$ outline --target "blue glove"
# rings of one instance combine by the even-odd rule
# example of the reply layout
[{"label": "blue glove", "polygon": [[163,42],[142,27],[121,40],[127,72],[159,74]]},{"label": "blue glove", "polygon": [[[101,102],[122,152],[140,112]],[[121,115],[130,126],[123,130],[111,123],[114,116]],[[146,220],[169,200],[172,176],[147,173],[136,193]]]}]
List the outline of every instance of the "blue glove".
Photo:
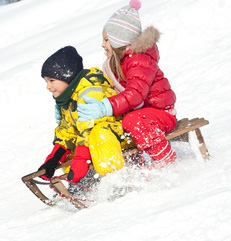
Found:
[{"label": "blue glove", "polygon": [[78,120],[81,122],[85,122],[85,121],[97,119],[101,118],[105,116],[112,116],[113,112],[112,107],[108,98],[104,98],[104,99],[100,101],[94,98],[86,96],[84,96],[83,99],[84,100],[86,104],[79,103],[78,108],[77,106],[77,111],[79,118]]},{"label": "blue glove", "polygon": [[55,104],[55,116],[56,122],[59,126],[60,125],[62,117],[61,114],[60,109],[57,104],[56,106]]}]

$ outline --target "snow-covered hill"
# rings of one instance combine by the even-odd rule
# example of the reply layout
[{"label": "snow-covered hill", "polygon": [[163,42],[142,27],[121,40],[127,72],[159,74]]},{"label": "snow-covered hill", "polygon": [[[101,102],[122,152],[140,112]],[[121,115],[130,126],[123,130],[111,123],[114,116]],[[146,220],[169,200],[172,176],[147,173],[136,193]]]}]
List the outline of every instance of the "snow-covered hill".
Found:
[{"label": "snow-covered hill", "polygon": [[[1,189],[0,210],[0,239],[4,241],[60,240],[131,241],[231,241],[231,148],[231,101],[230,97],[231,85],[231,2],[227,0],[154,0],[142,0],[140,15],[144,27],[152,24],[162,32],[159,48],[161,58],[160,65],[177,95],[177,106],[178,118],[206,117],[211,123],[201,129],[211,156],[211,162],[203,163],[196,159],[187,146],[175,143],[174,147],[179,155],[179,163],[173,168],[160,172],[151,172],[152,178],[149,182],[142,181],[136,172],[130,172],[128,177],[126,169],[105,178],[102,183],[97,198],[98,202],[86,210],[78,211],[66,204],[51,208],[45,205],[34,196],[21,181],[21,177],[37,170],[52,148],[53,131],[55,127],[54,112],[54,101],[46,89],[46,84],[40,76],[41,66],[45,59],[56,50],[66,45],[74,45],[83,57],[85,68],[96,66],[101,67],[105,58],[101,44],[101,34],[104,23],[115,10],[128,4],[128,1],[116,0],[77,1],[73,0],[25,0],[0,7],[0,101],[1,105],[0,132]],[[128,183],[141,189],[111,202],[107,201],[107,196],[115,182],[120,185]]]}]

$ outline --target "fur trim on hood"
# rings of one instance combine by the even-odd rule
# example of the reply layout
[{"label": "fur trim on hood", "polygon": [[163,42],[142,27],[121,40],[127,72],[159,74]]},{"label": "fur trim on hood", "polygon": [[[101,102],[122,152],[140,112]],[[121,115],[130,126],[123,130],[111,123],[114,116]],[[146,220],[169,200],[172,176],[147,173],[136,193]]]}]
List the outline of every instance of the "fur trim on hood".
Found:
[{"label": "fur trim on hood", "polygon": [[143,52],[149,48],[151,48],[154,44],[154,43],[158,42],[158,41],[160,37],[160,33],[155,27],[151,26],[150,26],[148,27],[147,27],[131,45],[131,50],[136,53],[140,53]]}]

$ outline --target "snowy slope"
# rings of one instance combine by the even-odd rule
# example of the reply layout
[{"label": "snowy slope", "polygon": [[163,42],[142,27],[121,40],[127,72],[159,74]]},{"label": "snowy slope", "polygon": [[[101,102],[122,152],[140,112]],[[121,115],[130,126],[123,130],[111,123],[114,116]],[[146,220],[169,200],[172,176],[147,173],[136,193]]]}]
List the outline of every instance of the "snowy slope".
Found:
[{"label": "snowy slope", "polygon": [[[162,32],[159,48],[161,58],[160,65],[177,95],[177,110],[179,119],[184,118],[205,117],[211,123],[201,129],[211,156],[211,161],[206,163],[199,161],[186,145],[174,143],[174,147],[179,157],[179,163],[173,168],[160,172],[154,171],[148,174],[152,176],[149,182],[144,181],[137,172],[124,169],[117,173],[108,176],[103,180],[96,198],[97,202],[88,209],[79,212],[67,204],[52,208],[45,205],[34,196],[21,181],[21,177],[37,170],[52,148],[53,131],[55,127],[54,112],[54,101],[46,89],[45,81],[40,77],[41,65],[48,56],[58,49],[66,45],[74,45],[84,58],[84,67],[101,66],[105,58],[101,44],[101,34],[104,23],[116,9],[126,5],[129,1],[115,0],[78,1],[74,0],[24,0],[20,2],[0,7],[0,101],[1,105],[0,132],[1,189],[0,210],[0,240],[7,241],[55,240],[134,241],[231,241],[231,151],[230,147],[231,139],[231,101],[230,97],[231,85],[231,18],[230,14],[231,4],[230,0],[157,0],[153,1],[143,0],[140,15],[144,27],[152,24]],[[138,187],[139,191],[132,192],[112,202],[107,201],[108,194],[115,183],[119,185],[128,184]]]}]

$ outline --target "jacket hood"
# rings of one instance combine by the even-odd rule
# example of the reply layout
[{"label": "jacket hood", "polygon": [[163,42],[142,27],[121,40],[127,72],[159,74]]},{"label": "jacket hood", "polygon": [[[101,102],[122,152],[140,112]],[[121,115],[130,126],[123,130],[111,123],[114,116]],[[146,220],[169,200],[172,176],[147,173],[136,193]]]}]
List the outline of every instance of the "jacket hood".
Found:
[{"label": "jacket hood", "polygon": [[147,27],[131,45],[130,47],[132,51],[132,52],[137,53],[145,52],[148,49],[152,47],[153,47],[154,44],[157,43],[160,37],[160,33],[155,27],[151,26],[150,26],[148,27]]}]

